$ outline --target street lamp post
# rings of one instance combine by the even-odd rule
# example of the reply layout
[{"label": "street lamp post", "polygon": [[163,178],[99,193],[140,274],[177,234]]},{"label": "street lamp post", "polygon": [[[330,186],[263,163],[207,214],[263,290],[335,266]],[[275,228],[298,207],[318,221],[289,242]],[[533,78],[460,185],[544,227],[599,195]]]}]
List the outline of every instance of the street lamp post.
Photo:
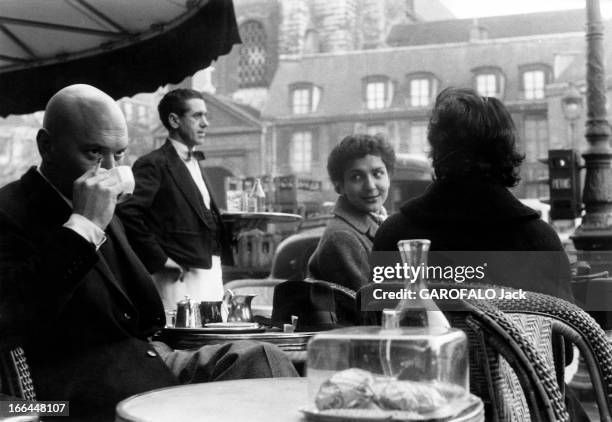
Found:
[{"label": "street lamp post", "polygon": [[[586,96],[587,110],[586,131],[585,136],[588,143],[587,149],[583,154],[586,170],[583,200],[585,211],[581,224],[576,230],[572,239],[578,252],[579,259],[589,262],[592,272],[612,269],[612,261],[606,251],[612,249],[612,151],[609,146],[610,128],[606,118],[606,79],[604,63],[603,28],[599,0],[586,0],[587,18],[587,58],[586,81],[587,89]],[[592,397],[592,384],[582,358],[578,371],[571,384],[581,396]],[[608,312],[597,312],[593,314],[605,330],[609,328]]]},{"label": "street lamp post", "polygon": [[605,257],[604,250],[612,250],[612,151],[609,145],[610,128],[606,118],[606,78],[604,66],[603,29],[600,10],[599,0],[586,0],[587,10],[587,70],[586,74],[587,84],[586,100],[587,106],[586,137],[588,144],[587,150],[583,154],[586,168],[585,183],[583,193],[583,201],[586,213],[583,217],[581,225],[577,229],[573,238],[575,246],[578,251],[589,251],[588,260],[593,267],[601,266],[610,271],[611,263]]},{"label": "street lamp post", "polygon": [[580,93],[573,83],[570,83],[561,100],[562,111],[565,118],[570,124],[569,148],[576,149],[576,131],[575,129],[576,123],[582,113],[583,101],[582,97]]}]

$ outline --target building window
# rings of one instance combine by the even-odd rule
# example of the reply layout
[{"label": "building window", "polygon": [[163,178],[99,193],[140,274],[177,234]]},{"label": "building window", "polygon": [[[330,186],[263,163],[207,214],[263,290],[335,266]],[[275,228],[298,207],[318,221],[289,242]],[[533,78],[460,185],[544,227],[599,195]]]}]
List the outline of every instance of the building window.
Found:
[{"label": "building window", "polygon": [[366,101],[366,105],[368,109],[380,109],[385,107],[386,101],[385,94],[386,88],[384,82],[371,82],[367,84]]},{"label": "building window", "polygon": [[293,114],[304,114],[309,112],[311,107],[310,102],[310,91],[306,88],[297,88],[292,91],[292,110]]},{"label": "building window", "polygon": [[427,136],[427,129],[428,123],[425,121],[415,121],[410,123],[410,127],[408,133],[409,135],[407,139],[405,138],[399,140],[398,153],[405,153],[423,155],[427,155],[429,150]]},{"label": "building window", "polygon": [[409,96],[408,104],[412,107],[428,107],[432,102],[432,100],[436,93],[437,89],[437,80],[431,75],[408,75],[409,83],[409,89],[408,98]]},{"label": "building window", "polygon": [[549,66],[535,64],[533,65],[522,66],[520,69],[521,75],[521,86],[524,98],[527,100],[533,100],[544,99],[545,95],[545,87],[549,80],[551,73]]},{"label": "building window", "polygon": [[424,121],[420,122],[412,122],[410,128],[410,148],[409,152],[413,154],[423,155],[427,155],[428,151],[427,130],[428,123]]},{"label": "building window", "polygon": [[487,97],[495,97],[499,98],[503,97],[504,85],[504,80],[503,75],[500,70],[490,68],[488,69],[479,69],[475,71],[475,89],[479,95]]},{"label": "building window", "polygon": [[319,45],[319,35],[317,31],[312,29],[308,29],[304,37],[304,54],[311,54],[318,53],[320,49]]},{"label": "building window", "polygon": [[266,63],[267,59],[266,44],[266,34],[262,24],[255,21],[248,21],[240,26],[239,31],[242,41],[242,43],[239,48],[239,58],[238,69],[239,87],[244,88],[262,86],[266,86]]},{"label": "building window", "polygon": [[541,158],[546,158],[548,153],[548,124],[546,116],[533,115],[531,116],[526,116],[524,122],[524,135],[526,160],[527,162],[536,163]]},{"label": "building window", "polygon": [[312,133],[308,131],[297,132],[292,135],[290,150],[290,163],[292,171],[298,173],[310,172],[312,160]]},{"label": "building window", "polygon": [[388,135],[388,130],[386,124],[382,123],[376,123],[372,124],[368,124],[366,129],[366,133],[369,135],[373,136],[378,135],[382,135],[385,137],[389,136]]},{"label": "building window", "polygon": [[320,98],[321,92],[320,88],[310,83],[299,83],[291,86],[290,91],[290,97],[292,113],[295,114],[304,114],[314,112],[317,110]]},{"label": "building window", "polygon": [[528,71],[523,74],[523,79],[525,99],[543,99],[544,97],[545,76],[543,71]]},{"label": "building window", "polygon": [[480,95],[485,96],[495,96],[497,93],[497,86],[496,75],[492,74],[482,74],[477,76],[476,80],[477,82],[477,91]]},{"label": "building window", "polygon": [[371,76],[364,79],[364,96],[366,108],[371,110],[374,109],[382,109],[388,107],[391,103],[393,92],[393,85],[387,76]]},{"label": "building window", "polygon": [[414,107],[424,106],[428,106],[430,102],[429,89],[429,80],[425,79],[413,79],[410,83],[410,105]]}]

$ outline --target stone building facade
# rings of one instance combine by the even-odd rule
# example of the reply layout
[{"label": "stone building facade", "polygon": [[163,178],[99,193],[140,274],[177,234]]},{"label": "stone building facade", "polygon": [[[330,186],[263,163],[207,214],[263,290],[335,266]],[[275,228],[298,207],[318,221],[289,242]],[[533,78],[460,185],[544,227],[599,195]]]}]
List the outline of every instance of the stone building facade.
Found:
[{"label": "stone building facade", "polygon": [[[439,2],[428,0],[285,0],[281,1],[263,0],[235,0],[235,8],[243,45],[235,46],[230,54],[221,58],[208,70],[216,99],[223,103],[237,106],[241,103],[259,111],[264,111],[274,94],[271,90],[280,66],[285,60],[293,61],[305,57],[322,54],[338,54],[386,47],[386,39],[394,25],[428,19],[451,18],[451,14]],[[299,204],[293,207],[279,206],[285,210],[296,210],[313,209],[322,203],[336,198],[325,175],[324,163],[314,162],[316,172],[291,168],[288,159],[287,129],[272,119],[264,118],[259,120],[261,131],[248,141],[248,145],[255,145],[261,139],[262,159],[258,161],[259,167],[251,176],[263,176],[268,180],[292,176],[302,189],[295,188]],[[321,144],[317,142],[312,144],[313,152],[304,151],[303,158],[326,156],[332,144]],[[216,127],[218,123],[213,116],[209,137],[213,143],[217,143]],[[233,176],[239,177],[253,170],[251,161],[251,170],[231,171]],[[344,134],[355,129],[351,124],[337,131]],[[225,137],[218,140],[225,142],[231,139],[231,130],[227,130]],[[183,85],[199,88],[187,80]],[[236,155],[227,149],[228,158]]]},{"label": "stone building facade", "polygon": [[[551,148],[582,147],[579,132],[583,129],[585,110],[570,126],[559,105],[571,81],[584,91],[585,11],[576,10],[474,19],[455,19],[436,1],[398,0],[235,0],[235,6],[243,43],[214,64],[211,80],[218,97],[230,102],[247,104],[259,112],[260,131],[256,136],[262,152],[256,173],[250,175],[295,176],[304,180],[320,182],[321,190],[315,196],[320,203],[336,197],[327,178],[325,166],[330,149],[346,135],[358,131],[386,134],[400,154],[426,155],[426,126],[432,102],[439,91],[448,86],[471,86],[483,94],[500,98],[509,107],[520,137],[520,148],[527,157],[522,171],[523,181],[514,192],[521,198],[547,197],[547,167],[540,162]],[[612,29],[607,23],[606,34]]]},{"label": "stone building facade", "polygon": [[308,54],[331,53],[384,47],[389,33],[395,24],[425,19],[439,19],[452,18],[451,13],[435,0],[234,0],[236,15],[243,44],[234,47],[230,54],[220,58],[213,66],[212,81],[218,93],[261,110],[267,100],[267,90],[276,72],[280,60],[284,57],[294,57]]}]

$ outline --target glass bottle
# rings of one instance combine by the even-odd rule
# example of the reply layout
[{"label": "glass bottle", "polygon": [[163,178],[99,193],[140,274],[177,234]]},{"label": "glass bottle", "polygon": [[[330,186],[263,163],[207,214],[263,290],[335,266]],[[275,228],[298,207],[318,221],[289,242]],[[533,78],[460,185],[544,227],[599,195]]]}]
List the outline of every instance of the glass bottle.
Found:
[{"label": "glass bottle", "polygon": [[450,328],[449,322],[434,301],[430,298],[425,275],[430,244],[429,239],[408,239],[397,242],[403,264],[415,269],[409,272],[415,276],[404,280],[406,297],[400,301],[394,311],[388,311],[383,314],[383,327],[388,328],[396,328],[402,326],[409,326],[439,328]]},{"label": "glass bottle", "polygon": [[246,180],[242,180],[241,185],[242,188],[240,192],[240,211],[244,212],[248,212],[249,210],[249,205],[248,201],[250,192],[250,190],[248,190],[249,186],[247,184]]},{"label": "glass bottle", "polygon": [[257,207],[258,211],[261,212],[265,211],[265,196],[266,196],[260,179],[256,177],[255,185],[253,189],[254,191],[254,195],[256,199]]},{"label": "glass bottle", "polygon": [[257,186],[257,181],[260,179],[256,179],[247,195],[247,212],[259,212],[257,198],[256,196]]},{"label": "glass bottle", "polygon": [[241,190],[240,207],[240,211],[247,212],[248,212],[248,197],[249,197],[248,193],[243,190],[242,192]]}]

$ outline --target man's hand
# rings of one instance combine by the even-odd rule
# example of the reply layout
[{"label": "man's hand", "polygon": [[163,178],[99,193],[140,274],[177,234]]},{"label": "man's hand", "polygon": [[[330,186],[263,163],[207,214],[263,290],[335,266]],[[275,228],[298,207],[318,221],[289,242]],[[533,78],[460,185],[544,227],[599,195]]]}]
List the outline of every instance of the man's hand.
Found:
[{"label": "man's hand", "polygon": [[182,281],[183,273],[184,271],[182,267],[172,259],[173,258],[168,257],[163,269],[159,271],[155,274],[165,279],[170,279],[176,281]]},{"label": "man's hand", "polygon": [[116,178],[112,176],[108,170],[93,168],[86,172],[73,183],[73,208],[74,212],[85,217],[97,225],[100,229],[105,230],[112,218],[116,205],[118,196],[121,192],[122,187]]}]

